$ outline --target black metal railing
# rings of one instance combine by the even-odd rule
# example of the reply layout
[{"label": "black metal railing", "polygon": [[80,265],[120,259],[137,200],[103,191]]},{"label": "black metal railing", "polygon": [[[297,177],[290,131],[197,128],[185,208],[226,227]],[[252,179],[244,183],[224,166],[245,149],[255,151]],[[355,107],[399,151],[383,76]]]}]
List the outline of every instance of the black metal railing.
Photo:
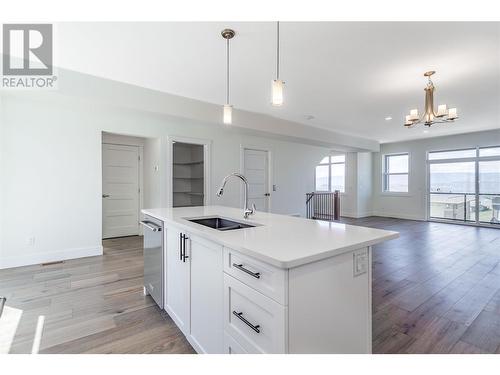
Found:
[{"label": "black metal railing", "polygon": [[339,220],[340,216],[340,191],[336,190],[335,192],[316,192],[306,193],[306,212],[307,218],[330,221],[335,220]]},{"label": "black metal railing", "polygon": [[500,194],[483,193],[475,194],[476,193],[448,192],[429,192],[430,198],[430,218],[460,221],[467,222],[474,222],[494,224],[500,224]]}]

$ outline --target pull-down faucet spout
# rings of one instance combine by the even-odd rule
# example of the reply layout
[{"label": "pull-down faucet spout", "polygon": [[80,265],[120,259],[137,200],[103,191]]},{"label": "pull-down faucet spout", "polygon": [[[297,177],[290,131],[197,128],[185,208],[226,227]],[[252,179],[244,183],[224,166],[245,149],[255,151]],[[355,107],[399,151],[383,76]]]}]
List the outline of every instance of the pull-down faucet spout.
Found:
[{"label": "pull-down faucet spout", "polygon": [[246,178],[242,174],[236,173],[231,173],[224,178],[220,187],[217,192],[217,196],[220,197],[222,196],[224,192],[224,188],[228,180],[232,177],[236,177],[240,179],[244,184],[244,199],[245,203],[244,212],[244,218],[247,219],[249,215],[254,214],[256,210],[255,203],[254,205],[253,203],[251,208],[248,207],[248,182]]}]

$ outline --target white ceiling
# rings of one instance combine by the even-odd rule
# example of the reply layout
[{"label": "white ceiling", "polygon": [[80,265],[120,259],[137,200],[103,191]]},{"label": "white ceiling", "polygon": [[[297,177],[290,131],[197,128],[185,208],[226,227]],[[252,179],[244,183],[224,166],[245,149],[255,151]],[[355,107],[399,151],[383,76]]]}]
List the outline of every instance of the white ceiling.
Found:
[{"label": "white ceiling", "polygon": [[[234,28],[237,34],[231,43],[231,102],[235,107],[344,133],[386,142],[499,128],[500,88],[500,23],[368,23],[328,23],[281,23],[281,78],[286,81],[284,106],[276,109],[270,105],[270,85],[275,73],[275,23],[218,23],[60,23],[55,26],[56,64],[61,67],[212,103],[222,104],[225,99],[225,44],[219,32],[226,27]],[[423,108],[425,80],[422,73],[435,69],[436,102],[458,107],[460,118],[455,124],[435,125],[426,134],[423,127],[407,129],[402,126],[404,115],[412,108]],[[387,116],[393,116],[393,121],[383,120]],[[313,120],[306,120],[307,115],[315,116]]]}]

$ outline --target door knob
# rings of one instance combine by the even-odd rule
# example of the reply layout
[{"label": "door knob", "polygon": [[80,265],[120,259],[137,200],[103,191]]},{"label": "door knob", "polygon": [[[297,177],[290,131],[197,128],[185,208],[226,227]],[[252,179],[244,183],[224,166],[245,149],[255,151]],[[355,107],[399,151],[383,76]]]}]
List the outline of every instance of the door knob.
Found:
[{"label": "door knob", "polygon": [[102,194],[102,198],[107,198],[111,196],[108,194]]}]

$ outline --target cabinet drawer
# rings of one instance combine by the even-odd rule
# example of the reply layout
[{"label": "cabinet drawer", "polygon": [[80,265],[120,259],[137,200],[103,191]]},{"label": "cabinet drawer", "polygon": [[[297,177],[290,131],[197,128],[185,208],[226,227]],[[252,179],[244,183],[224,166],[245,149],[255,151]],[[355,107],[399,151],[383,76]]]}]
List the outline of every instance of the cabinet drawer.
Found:
[{"label": "cabinet drawer", "polygon": [[288,293],[286,293],[288,272],[287,270],[277,268],[255,259],[242,254],[229,248],[224,248],[224,271],[246,284],[283,305],[287,305]]},{"label": "cabinet drawer", "polygon": [[226,333],[230,335],[240,344],[243,349],[249,353],[286,353],[286,338],[287,308],[249,287],[231,276],[224,274],[224,329]]},{"label": "cabinet drawer", "polygon": [[227,354],[248,354],[248,352],[233,338],[228,334],[224,331],[224,353]]}]

